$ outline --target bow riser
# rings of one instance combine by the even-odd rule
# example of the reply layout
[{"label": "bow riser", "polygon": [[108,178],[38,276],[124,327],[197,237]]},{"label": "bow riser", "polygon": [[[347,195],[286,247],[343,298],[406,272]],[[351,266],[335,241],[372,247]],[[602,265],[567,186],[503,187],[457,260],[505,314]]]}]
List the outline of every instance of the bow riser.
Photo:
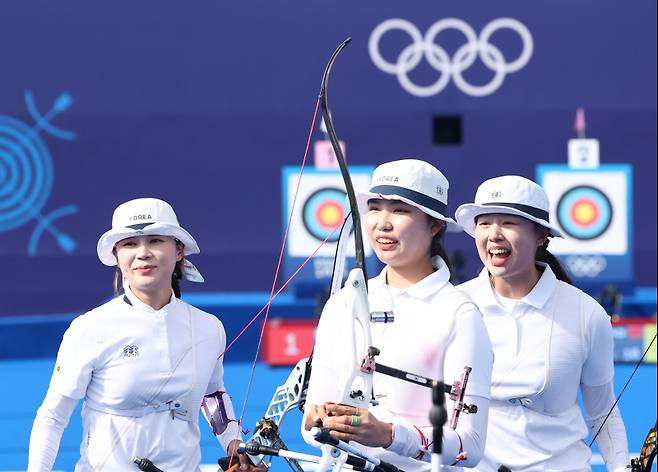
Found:
[{"label": "bow riser", "polygon": [[[360,368],[362,361],[366,358],[367,350],[371,345],[371,337],[368,299],[363,270],[356,268],[350,271],[344,289],[344,295],[346,299],[346,305],[350,310],[351,323],[349,346],[352,354],[350,358],[353,362],[353,368],[344,381],[339,397],[338,402],[359,408],[369,408],[372,398],[373,373]],[[362,340],[357,339],[358,330],[362,335]],[[360,346],[365,352],[356,352]]]},{"label": "bow riser", "polygon": [[[272,422],[276,428],[280,428],[284,418],[287,413],[297,407],[303,399],[302,397],[306,378],[307,365],[310,359],[306,358],[300,360],[295,366],[284,384],[280,385],[277,389],[272,398],[265,414],[259,422],[254,435],[250,438],[249,442],[253,441],[264,446],[275,447],[277,446],[276,442],[263,433],[261,426],[268,421]],[[264,455],[254,456],[249,453],[249,457],[253,464],[257,464],[266,459]],[[294,470],[298,470],[299,464],[288,462]]]}]

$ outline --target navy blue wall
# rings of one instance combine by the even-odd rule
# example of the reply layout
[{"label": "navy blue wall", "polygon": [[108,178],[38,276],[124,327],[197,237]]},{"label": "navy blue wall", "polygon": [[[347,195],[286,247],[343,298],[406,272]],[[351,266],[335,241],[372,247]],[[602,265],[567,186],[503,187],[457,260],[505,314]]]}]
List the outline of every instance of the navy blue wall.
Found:
[{"label": "navy blue wall", "polygon": [[[76,140],[65,140],[39,129],[34,131],[49,149],[54,167],[52,188],[35,218],[14,229],[0,231],[0,257],[3,265],[0,286],[0,314],[83,311],[109,297],[112,270],[102,266],[95,256],[96,239],[109,227],[112,209],[125,199],[155,195],[170,201],[204,252],[193,259],[207,278],[206,287],[186,285],[187,290],[269,290],[280,243],[280,166],[300,163],[324,65],[335,46],[348,35],[355,39],[336,64],[331,83],[331,104],[339,135],[347,142],[349,162],[368,165],[409,155],[432,161],[451,179],[450,209],[472,198],[476,187],[483,179],[510,172],[533,177],[536,163],[566,163],[566,141],[573,136],[572,124],[576,106],[586,107],[589,135],[601,141],[601,162],[630,162],[634,165],[635,268],[638,285],[656,285],[656,2],[522,0],[453,2],[346,1],[228,2],[114,2],[5,0],[0,8],[0,114],[34,126],[23,96],[29,89],[42,115],[64,91],[74,99],[70,107],[52,118],[52,125],[77,133]],[[423,99],[402,90],[395,77],[376,68],[367,50],[370,33],[379,23],[395,16],[413,22],[422,34],[440,18],[460,17],[478,32],[491,20],[511,16],[526,25],[535,40],[531,61],[519,71],[508,75],[496,93],[478,98],[465,95],[452,82],[439,94]],[[66,254],[49,231],[41,236],[36,255],[28,256],[28,245],[40,218],[73,204],[77,211],[52,223],[78,244],[71,255]],[[462,116],[463,144],[437,147],[432,140],[432,116],[440,113]],[[476,271],[477,259],[467,235],[449,236],[447,246],[466,251],[468,275]],[[514,57],[521,49],[519,38],[503,31],[492,38],[506,57]],[[400,32],[382,40],[382,53],[392,61],[409,41]],[[472,82],[483,84],[493,75],[479,61],[463,75]],[[423,60],[411,78],[422,85],[432,83],[438,75]],[[0,131],[0,194],[8,184],[9,155],[3,159]],[[451,54],[463,42],[459,33],[449,31],[444,39]]]}]

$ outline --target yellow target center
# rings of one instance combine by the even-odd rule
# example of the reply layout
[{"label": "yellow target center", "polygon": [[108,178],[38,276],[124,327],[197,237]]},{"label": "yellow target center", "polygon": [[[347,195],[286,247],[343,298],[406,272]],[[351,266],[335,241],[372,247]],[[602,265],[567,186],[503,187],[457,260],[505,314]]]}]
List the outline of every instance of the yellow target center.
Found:
[{"label": "yellow target center", "polygon": [[339,224],[342,217],[342,213],[340,208],[336,205],[325,205],[320,211],[319,218],[322,224],[329,227],[333,227]]},{"label": "yellow target center", "polygon": [[592,204],[588,202],[580,202],[574,209],[574,214],[576,221],[582,224],[589,224],[593,222],[596,218],[597,214],[596,208]]}]

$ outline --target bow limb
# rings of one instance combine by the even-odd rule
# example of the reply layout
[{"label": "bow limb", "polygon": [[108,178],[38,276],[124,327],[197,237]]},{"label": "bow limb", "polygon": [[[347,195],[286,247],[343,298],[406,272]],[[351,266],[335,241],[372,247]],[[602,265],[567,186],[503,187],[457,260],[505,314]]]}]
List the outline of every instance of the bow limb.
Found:
[{"label": "bow limb", "polygon": [[[345,286],[346,304],[350,315],[360,326],[364,341],[364,354],[371,344],[364,246],[355,192],[329,111],[327,96],[328,81],[332,67],[338,55],[352,39],[348,38],[333,53],[324,71],[319,100],[328,135],[341,170],[351,210],[351,224],[354,228],[357,264],[350,273]],[[249,442],[253,444],[275,445],[278,438],[275,431],[288,411],[304,402],[311,360],[303,359],[296,365],[285,384],[278,388],[263,419]],[[372,398],[372,371],[355,368],[345,381],[340,394],[339,402],[361,408],[368,408]],[[321,464],[317,470],[323,470],[329,467],[339,470],[347,456],[341,451],[337,457],[330,446],[322,446],[323,454]],[[357,356],[357,339],[356,324],[352,322],[353,328],[349,331],[351,336],[348,342],[351,347],[351,356],[357,366],[364,359],[364,355]],[[341,236],[341,242],[337,251],[337,257],[344,257],[344,252],[339,251],[346,239]],[[274,435],[266,434],[261,426],[267,421],[267,429],[274,430]],[[259,462],[264,456],[250,456],[254,462]],[[349,234],[350,226],[346,220],[344,231]],[[293,470],[299,470],[299,465],[289,462]]]},{"label": "bow limb", "polygon": [[[304,402],[310,367],[310,359],[303,359],[295,367],[286,382],[277,389],[265,415],[259,424],[269,421],[268,425],[279,426],[287,412]],[[333,54],[325,69],[318,101],[322,108],[323,115],[332,146],[339,162],[349,197],[353,216],[356,208],[356,199],[352,183],[345,162],[344,156],[340,148],[333,123],[329,115],[327,99],[327,85],[331,69],[339,52],[351,41],[350,37],[340,45]],[[357,212],[352,222],[358,229],[355,236],[357,247],[357,265],[360,274],[355,276],[354,287],[365,287],[365,263],[361,227]],[[261,312],[267,310],[264,316],[266,322],[271,302],[278,293],[274,293],[279,268],[278,266],[273,284],[270,299],[265,307],[251,320],[250,324],[259,316]],[[252,438],[253,441],[273,445],[272,439],[263,434],[262,428],[258,427],[256,433]],[[363,293],[355,297],[362,307],[365,302],[365,316],[366,322],[368,318],[367,301],[367,292],[363,288]],[[253,365],[240,419],[241,424],[245,409],[253,375]],[[304,154],[304,163],[309,148],[311,136],[315,121],[316,115],[314,115]],[[280,264],[290,223],[289,221],[285,234],[279,261]],[[371,381],[364,390],[371,393]],[[263,457],[251,457],[256,461],[260,461]],[[369,329],[367,323],[362,325]],[[294,465],[290,464],[292,468],[297,469]],[[352,346],[355,346],[355,342],[351,342]],[[352,332],[352,338],[356,337]],[[310,256],[304,263],[308,262]],[[292,396],[291,392],[296,392]]]},{"label": "bow limb", "polygon": [[[348,341],[351,348],[351,354],[356,366],[360,365],[363,359],[367,359],[367,351],[371,345],[371,341],[368,297],[364,247],[360,216],[354,188],[329,109],[328,96],[328,83],[332,68],[340,52],[352,41],[348,38],[338,46],[332,55],[324,71],[320,92],[320,105],[328,136],[335,154],[344,182],[349,203],[353,229],[355,247],[356,267],[350,271],[344,289],[346,302],[345,307],[354,320]],[[360,368],[356,367],[347,376],[339,394],[339,402],[361,408],[368,408],[372,398],[372,372],[366,364]],[[357,351],[357,324],[362,335],[364,352],[359,355]]]},{"label": "bow limb", "polygon": [[352,38],[347,38],[333,53],[324,71],[320,93],[320,104],[323,118],[327,131],[328,136],[337,159],[344,182],[351,212],[352,224],[353,224],[356,255],[356,267],[362,270],[366,281],[367,277],[365,265],[365,256],[360,217],[356,200],[356,196],[344,155],[340,146],[331,115],[330,114],[328,100],[328,83],[331,71],[336,60],[341,51],[351,42]]}]

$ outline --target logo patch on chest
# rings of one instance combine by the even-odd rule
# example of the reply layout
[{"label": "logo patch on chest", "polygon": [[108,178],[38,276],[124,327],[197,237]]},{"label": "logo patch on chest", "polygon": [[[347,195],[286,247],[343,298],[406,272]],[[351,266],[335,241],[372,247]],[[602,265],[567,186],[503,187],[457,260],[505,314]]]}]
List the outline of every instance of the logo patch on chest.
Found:
[{"label": "logo patch on chest", "polygon": [[123,356],[126,357],[137,357],[139,354],[139,349],[137,345],[127,345],[123,350]]}]

